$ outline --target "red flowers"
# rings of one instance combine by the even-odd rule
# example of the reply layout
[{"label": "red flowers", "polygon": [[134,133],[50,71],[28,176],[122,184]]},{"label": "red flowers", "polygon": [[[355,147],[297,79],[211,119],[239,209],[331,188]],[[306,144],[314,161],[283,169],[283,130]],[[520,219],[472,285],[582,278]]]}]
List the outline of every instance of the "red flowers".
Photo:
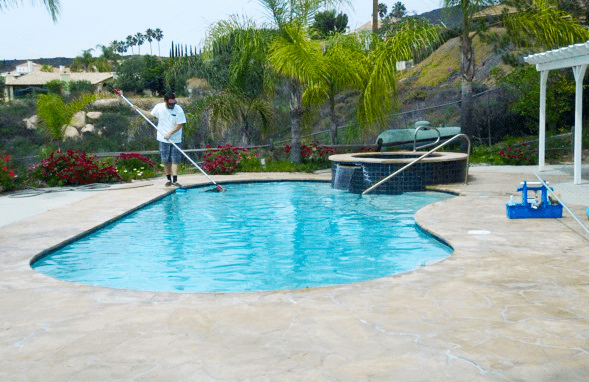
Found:
[{"label": "red flowers", "polygon": [[[301,145],[301,153],[302,159],[307,159],[309,160],[326,158],[330,155],[337,154],[337,150],[333,148],[329,148],[325,146],[316,143],[312,143],[311,146]],[[291,146],[288,145],[283,147],[283,153],[289,154],[292,150]]]},{"label": "red flowers", "polygon": [[10,155],[3,156],[5,157],[0,156],[0,165],[2,169],[0,172],[0,192],[5,191],[13,190],[15,187],[14,182],[13,182],[16,177],[14,170],[10,169],[11,165],[10,163],[12,159]]},{"label": "red flowers", "polygon": [[203,158],[204,162],[201,169],[211,174],[235,174],[242,159],[247,159],[252,156],[257,157],[257,154],[250,153],[248,149],[242,148],[228,144],[214,149],[208,145],[206,146],[207,150]]},{"label": "red flowers", "polygon": [[95,158],[83,153],[68,150],[65,154],[59,150],[57,152],[53,152],[48,159],[44,160],[32,168],[31,175],[35,178],[44,181],[51,186],[77,185],[97,183],[105,183],[119,181],[121,180],[114,167],[104,163],[95,160]]}]

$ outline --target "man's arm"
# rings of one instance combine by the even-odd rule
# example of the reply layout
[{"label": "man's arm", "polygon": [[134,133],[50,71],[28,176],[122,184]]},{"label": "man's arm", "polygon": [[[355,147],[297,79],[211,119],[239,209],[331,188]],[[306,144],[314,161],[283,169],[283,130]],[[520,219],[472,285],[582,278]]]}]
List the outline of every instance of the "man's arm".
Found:
[{"label": "man's arm", "polygon": [[163,137],[166,138],[168,140],[170,140],[171,136],[183,128],[185,124],[184,123],[180,124],[177,124],[176,127]]},{"label": "man's arm", "polygon": [[142,109],[135,105],[131,105],[131,108],[140,112],[146,116],[147,117],[152,118],[156,118],[155,116],[150,113],[150,111]]}]

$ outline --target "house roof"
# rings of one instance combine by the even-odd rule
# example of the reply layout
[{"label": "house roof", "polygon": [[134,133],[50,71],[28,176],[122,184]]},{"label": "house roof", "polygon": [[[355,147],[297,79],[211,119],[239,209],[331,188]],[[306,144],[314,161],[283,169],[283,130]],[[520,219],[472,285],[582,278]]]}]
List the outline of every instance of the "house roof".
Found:
[{"label": "house roof", "polygon": [[526,63],[536,65],[538,70],[547,70],[564,68],[589,63],[589,40],[588,42],[571,45],[565,47],[527,56],[523,58]]},{"label": "house roof", "polygon": [[[37,85],[43,85],[52,80],[62,80],[62,75],[58,72],[32,72],[17,78],[11,78],[7,77],[5,85],[20,85],[24,86]],[[98,73],[94,72],[92,73],[66,73],[69,81],[88,81],[93,85],[95,85],[115,77],[113,73]]]}]

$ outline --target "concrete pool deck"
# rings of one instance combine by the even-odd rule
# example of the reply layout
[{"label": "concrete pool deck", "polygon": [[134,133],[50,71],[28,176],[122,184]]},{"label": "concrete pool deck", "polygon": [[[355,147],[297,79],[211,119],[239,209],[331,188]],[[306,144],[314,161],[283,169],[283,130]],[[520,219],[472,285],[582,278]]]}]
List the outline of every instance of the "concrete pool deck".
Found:
[{"label": "concrete pool deck", "polygon": [[[126,185],[77,197],[55,196],[50,209],[34,208],[26,198],[0,199],[0,203],[15,204],[27,217],[4,222],[0,235],[0,381],[437,381],[589,381],[589,237],[566,212],[562,219],[536,219],[508,220],[505,214],[505,202],[522,180],[536,181],[530,169],[471,167],[469,185],[455,184],[438,188],[461,194],[455,198],[427,206],[415,214],[418,225],[447,241],[455,250],[447,260],[403,275],[350,285],[294,291],[236,294],[179,294],[127,291],[79,285],[56,280],[32,271],[28,263],[34,256],[167,193],[160,179]],[[542,174],[585,224],[589,185],[587,181],[570,189],[571,175],[557,168]],[[230,177],[214,176],[217,181],[288,179],[329,181],[330,173],[314,174],[242,174]],[[183,176],[181,182],[187,185],[207,181],[201,175]]]}]

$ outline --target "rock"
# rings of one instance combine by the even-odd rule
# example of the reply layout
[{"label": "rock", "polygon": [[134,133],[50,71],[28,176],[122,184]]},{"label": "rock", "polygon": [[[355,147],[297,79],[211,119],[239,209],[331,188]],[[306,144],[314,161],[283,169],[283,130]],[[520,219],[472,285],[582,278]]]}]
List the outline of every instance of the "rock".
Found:
[{"label": "rock", "polygon": [[86,132],[94,132],[95,130],[95,126],[91,124],[86,124],[84,128],[81,129],[80,133],[82,134]]},{"label": "rock", "polygon": [[68,125],[65,131],[63,140],[68,139],[66,138],[79,139],[80,137],[80,135],[77,128]]},{"label": "rock", "polygon": [[79,129],[85,127],[86,123],[85,121],[86,117],[86,113],[84,111],[80,111],[73,116],[70,122],[70,125],[74,127]]},{"label": "rock", "polygon": [[86,118],[93,119],[98,119],[102,116],[102,112],[87,112],[86,114]]},{"label": "rock", "polygon": [[27,129],[35,129],[39,126],[37,125],[38,121],[38,117],[37,115],[31,116],[33,117],[23,119],[23,121],[25,124]]},{"label": "rock", "polygon": [[93,104],[93,105],[98,106],[106,106],[117,105],[115,104],[122,102],[117,98],[112,98],[110,99],[104,99],[96,100]]}]

